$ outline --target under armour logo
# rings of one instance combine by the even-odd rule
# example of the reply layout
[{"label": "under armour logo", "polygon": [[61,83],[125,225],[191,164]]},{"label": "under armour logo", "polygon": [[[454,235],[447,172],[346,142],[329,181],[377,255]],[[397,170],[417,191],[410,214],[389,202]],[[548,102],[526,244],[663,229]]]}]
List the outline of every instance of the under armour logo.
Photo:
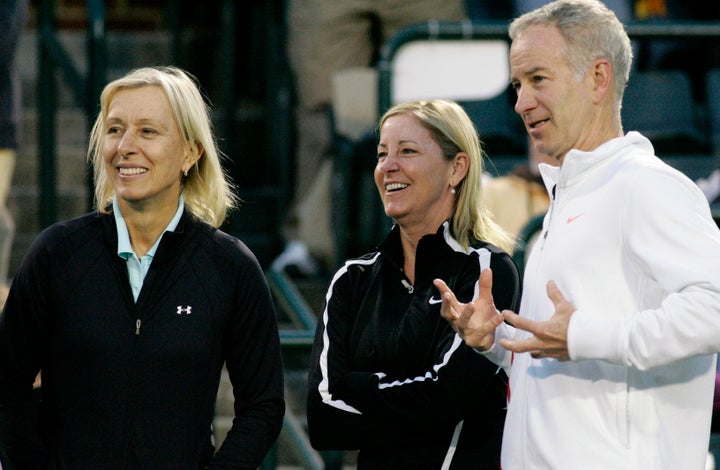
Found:
[{"label": "under armour logo", "polygon": [[178,307],[177,305],[177,314],[180,315],[184,313],[189,315],[190,314],[191,314],[192,307],[190,306],[186,306],[184,307],[179,305]]}]

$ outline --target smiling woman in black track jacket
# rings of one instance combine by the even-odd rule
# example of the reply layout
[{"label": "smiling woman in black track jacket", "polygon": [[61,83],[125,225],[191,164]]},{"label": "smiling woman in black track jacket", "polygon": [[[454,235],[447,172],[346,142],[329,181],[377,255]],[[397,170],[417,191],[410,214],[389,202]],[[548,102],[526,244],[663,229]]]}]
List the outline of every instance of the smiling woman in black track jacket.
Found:
[{"label": "smiling woman in black track jacket", "polygon": [[[101,110],[91,134],[89,156],[94,164],[96,212],[48,227],[29,249],[13,282],[0,324],[0,445],[16,468],[257,468],[280,432],[284,410],[282,364],[273,304],[263,273],[251,251],[240,241],[216,229],[236,202],[223,174],[211,130],[208,110],[193,79],[178,68],[142,68],[108,84],[101,95]],[[215,455],[211,424],[223,364],[227,367],[235,398],[233,426]],[[42,370],[40,421],[33,420],[29,403],[33,379]]]},{"label": "smiling woman in black track jacket", "polygon": [[440,315],[441,298],[432,281],[442,279],[464,303],[476,297],[481,269],[491,268],[494,276],[493,293],[495,303],[499,309],[517,307],[520,289],[518,270],[509,256],[501,248],[510,249],[510,240],[489,218],[483,206],[481,189],[482,153],[477,134],[465,111],[453,101],[408,102],[391,108],[381,120],[375,179],[386,213],[396,224],[376,252],[346,262],[332,279],[315,338],[309,382],[308,420],[311,442],[318,449],[359,449],[358,464],[359,469],[498,469],[501,437],[505,415],[507,379],[503,372],[464,343]]}]

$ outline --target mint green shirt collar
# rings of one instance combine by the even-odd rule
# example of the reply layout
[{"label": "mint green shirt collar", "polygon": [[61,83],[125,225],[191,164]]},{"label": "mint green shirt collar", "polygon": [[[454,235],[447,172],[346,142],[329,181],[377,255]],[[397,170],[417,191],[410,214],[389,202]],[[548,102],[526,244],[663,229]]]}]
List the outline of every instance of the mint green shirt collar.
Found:
[{"label": "mint green shirt collar", "polygon": [[184,210],[184,197],[180,195],[177,211],[161,235],[146,254],[142,258],[138,258],[132,248],[129,235],[128,229],[117,202],[117,197],[113,197],[113,212],[116,224],[118,243],[117,254],[126,261],[130,283],[135,301],[137,301],[143,282],[164,233],[168,231],[173,231],[176,229]]}]

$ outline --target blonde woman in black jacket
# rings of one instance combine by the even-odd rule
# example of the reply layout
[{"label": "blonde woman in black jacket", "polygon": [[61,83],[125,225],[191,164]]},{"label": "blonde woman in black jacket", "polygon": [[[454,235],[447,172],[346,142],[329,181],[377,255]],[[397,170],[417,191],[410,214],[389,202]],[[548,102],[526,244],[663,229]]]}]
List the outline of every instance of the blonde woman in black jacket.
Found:
[{"label": "blonde woman in black jacket", "polygon": [[359,469],[498,469],[506,402],[507,378],[501,370],[467,346],[440,315],[441,298],[434,281],[441,278],[463,303],[477,296],[480,271],[491,267],[494,277],[493,295],[499,309],[518,305],[520,284],[517,268],[506,251],[512,246],[509,237],[491,221],[482,204],[481,182],[483,153],[474,126],[462,108],[454,102],[438,100],[402,103],[390,109],[381,120],[375,180],[387,215],[396,223],[376,252],[346,262],[332,279],[315,338],[309,382],[308,420],[311,442],[318,449],[359,449],[358,464]]},{"label": "blonde woman in black jacket", "polygon": [[[280,432],[284,410],[282,366],[273,303],[260,266],[245,244],[217,229],[236,202],[224,177],[210,129],[208,110],[193,79],[179,68],[142,68],[108,84],[101,95],[101,110],[91,134],[89,155],[95,170],[97,211],[47,228],[30,248],[12,284],[0,325],[0,445],[13,465],[18,468],[257,468]],[[216,451],[211,430],[215,401],[223,365],[227,367],[235,396],[233,426],[220,448]],[[33,420],[28,404],[33,380],[42,369],[42,405],[38,420]]]}]

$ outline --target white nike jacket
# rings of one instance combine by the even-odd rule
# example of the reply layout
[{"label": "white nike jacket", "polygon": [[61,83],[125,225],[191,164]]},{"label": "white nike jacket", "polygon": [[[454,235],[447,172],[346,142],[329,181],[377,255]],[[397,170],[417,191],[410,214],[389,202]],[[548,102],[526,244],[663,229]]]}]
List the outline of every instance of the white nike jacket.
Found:
[{"label": "white nike jacket", "polygon": [[[549,320],[555,309],[546,292],[546,282],[554,279],[565,297],[576,309],[567,332],[571,362],[533,358],[528,354],[516,354],[511,367],[509,407],[503,441],[502,470],[589,470],[630,469],[703,470],[708,449],[715,370],[715,354],[720,348],[720,235],[703,194],[690,179],[657,159],[650,141],[635,131],[624,136],[610,141],[592,152],[570,151],[560,168],[540,165],[546,186],[554,198],[544,221],[543,232],[533,249],[526,268],[520,314],[534,320]],[[496,344],[489,354],[495,362],[508,364],[509,353]],[[495,336],[525,337],[529,334],[503,325]]]}]

